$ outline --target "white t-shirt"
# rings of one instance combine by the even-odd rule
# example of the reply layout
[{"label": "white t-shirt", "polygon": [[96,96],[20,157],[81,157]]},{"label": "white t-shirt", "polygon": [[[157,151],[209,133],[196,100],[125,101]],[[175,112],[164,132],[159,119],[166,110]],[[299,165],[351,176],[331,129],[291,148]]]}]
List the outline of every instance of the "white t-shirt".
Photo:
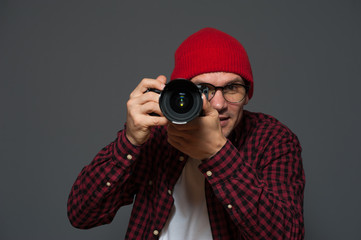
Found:
[{"label": "white t-shirt", "polygon": [[160,240],[206,240],[212,239],[212,235],[209,220],[205,195],[205,179],[198,167],[201,161],[189,158],[173,190],[174,204],[171,213],[164,228],[161,233]]}]

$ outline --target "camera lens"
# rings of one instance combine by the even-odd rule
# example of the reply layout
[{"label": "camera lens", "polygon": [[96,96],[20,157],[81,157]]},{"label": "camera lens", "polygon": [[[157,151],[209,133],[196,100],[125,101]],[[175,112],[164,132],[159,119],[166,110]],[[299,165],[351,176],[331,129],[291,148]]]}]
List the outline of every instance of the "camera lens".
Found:
[{"label": "camera lens", "polygon": [[175,93],[171,96],[170,103],[171,107],[175,112],[180,114],[185,113],[189,111],[193,105],[193,101],[194,102],[190,94],[186,92],[178,92],[180,93]]},{"label": "camera lens", "polygon": [[168,83],[162,92],[159,101],[160,107],[165,117],[172,122],[178,124],[184,124],[192,120],[199,115],[202,109],[202,96],[200,91],[196,85],[189,80],[181,79],[176,79]]}]

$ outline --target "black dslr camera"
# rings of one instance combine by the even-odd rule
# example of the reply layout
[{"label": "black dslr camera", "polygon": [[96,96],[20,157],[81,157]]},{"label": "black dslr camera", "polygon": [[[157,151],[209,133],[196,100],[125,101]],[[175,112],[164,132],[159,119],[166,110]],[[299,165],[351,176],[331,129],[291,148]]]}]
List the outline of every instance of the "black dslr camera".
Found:
[{"label": "black dslr camera", "polygon": [[166,84],[165,88],[161,91],[154,89],[149,89],[149,91],[160,93],[159,102],[160,108],[162,112],[167,119],[173,123],[178,124],[185,124],[189,122],[200,115],[202,111],[203,102],[202,99],[202,94],[203,92],[208,100],[208,88],[200,85],[196,85],[190,81],[185,79],[175,79]]}]

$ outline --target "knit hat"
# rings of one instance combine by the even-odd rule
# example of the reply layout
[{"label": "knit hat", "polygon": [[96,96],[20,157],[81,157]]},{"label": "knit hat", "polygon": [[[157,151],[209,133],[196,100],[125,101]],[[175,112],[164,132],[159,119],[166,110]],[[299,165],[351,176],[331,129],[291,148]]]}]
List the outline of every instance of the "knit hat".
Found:
[{"label": "knit hat", "polygon": [[179,78],[190,79],[200,74],[214,72],[228,72],[237,74],[247,81],[250,87],[248,94],[250,100],[253,94],[253,77],[251,68],[247,53],[238,40],[231,36],[223,32],[213,28],[204,28],[188,37],[178,48],[175,53],[175,66],[171,76],[171,80]]}]

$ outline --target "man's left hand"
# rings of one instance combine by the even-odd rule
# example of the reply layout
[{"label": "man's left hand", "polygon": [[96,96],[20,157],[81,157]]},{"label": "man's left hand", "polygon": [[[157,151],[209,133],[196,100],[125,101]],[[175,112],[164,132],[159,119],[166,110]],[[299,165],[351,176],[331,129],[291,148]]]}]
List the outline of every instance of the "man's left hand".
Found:
[{"label": "man's left hand", "polygon": [[227,141],[226,137],[222,134],[222,130],[220,125],[218,113],[211,105],[203,94],[203,109],[204,115],[197,118],[186,124],[182,125],[175,124],[171,123],[168,124],[168,142],[173,146],[182,152],[195,159],[203,160],[211,157],[217,153],[225,144]]}]

